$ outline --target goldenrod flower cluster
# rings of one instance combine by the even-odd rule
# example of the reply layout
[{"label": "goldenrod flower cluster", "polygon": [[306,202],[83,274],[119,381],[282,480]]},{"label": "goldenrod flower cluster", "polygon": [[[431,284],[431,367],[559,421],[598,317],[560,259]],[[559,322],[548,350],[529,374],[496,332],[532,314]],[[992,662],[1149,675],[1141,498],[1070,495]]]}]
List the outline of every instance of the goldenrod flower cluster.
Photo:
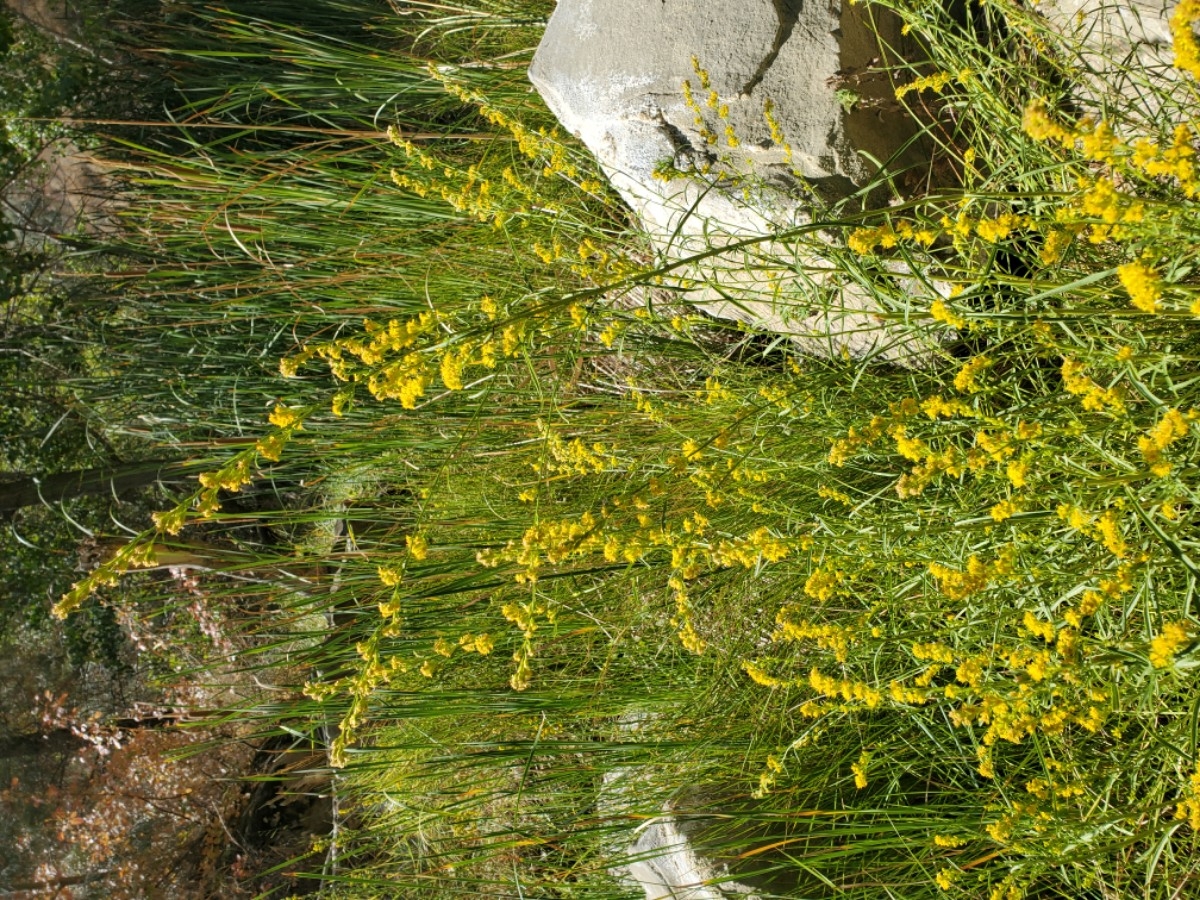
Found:
[{"label": "goldenrod flower cluster", "polygon": [[1150,641],[1149,658],[1152,665],[1156,668],[1167,668],[1172,665],[1178,652],[1192,642],[1192,631],[1186,622],[1178,621],[1168,623],[1163,626],[1161,632]]},{"label": "goldenrod flower cluster", "polygon": [[935,93],[940,93],[951,81],[956,80],[956,76],[952,73],[944,71],[940,71],[927,75],[918,77],[911,82],[896,88],[895,93],[896,100],[903,99],[908,93],[929,90]]},{"label": "goldenrod flower cluster", "polygon": [[973,554],[968,559],[964,570],[960,570],[938,563],[929,563],[929,573],[937,580],[939,590],[951,600],[963,600],[988,588],[991,584],[1012,574],[1015,568],[1015,548],[1008,546],[990,561],[985,561]]},{"label": "goldenrod flower cluster", "polygon": [[551,626],[557,619],[557,610],[542,598],[535,597],[524,603],[510,602],[503,605],[502,610],[504,617],[517,626],[523,636],[522,644],[512,656],[516,666],[510,678],[510,686],[516,691],[525,691],[532,682],[532,666],[531,661],[535,655],[533,636],[540,626],[541,619]]},{"label": "goldenrod flower cluster", "polygon": [[997,243],[1005,239],[1015,230],[1019,228],[1027,228],[1033,225],[1032,217],[1006,212],[994,218],[980,220],[975,227],[976,233],[983,239],[989,243]]},{"label": "goldenrod flower cluster", "polygon": [[1197,41],[1195,30],[1195,23],[1200,20],[1200,0],[1180,0],[1172,15],[1170,23],[1175,58],[1174,65],[1194,78],[1200,79],[1200,45]]},{"label": "goldenrod flower cluster", "polygon": [[1125,408],[1124,400],[1115,387],[1102,388],[1085,374],[1086,365],[1070,357],[1064,357],[1061,369],[1064,389],[1069,393],[1081,397],[1083,409],[1096,412],[1105,411],[1117,414],[1124,412]]},{"label": "goldenrod flower cluster", "polygon": [[1175,811],[1174,818],[1181,821],[1186,821],[1193,831],[1200,831],[1200,765],[1196,771],[1192,773],[1182,791],[1182,798]]},{"label": "goldenrod flower cluster", "polygon": [[1138,437],[1138,446],[1146,463],[1155,477],[1164,478],[1171,473],[1173,466],[1165,457],[1165,451],[1188,435],[1190,430],[1188,420],[1178,409],[1169,409],[1157,423],[1145,435]]},{"label": "goldenrod flower cluster", "polygon": [[957,835],[944,834],[940,833],[934,835],[933,840],[935,846],[952,849],[965,845],[969,841],[965,838]]},{"label": "goldenrod flower cluster", "polygon": [[821,650],[832,653],[837,662],[843,663],[847,661],[850,648],[859,640],[856,629],[828,623],[816,623],[803,619],[793,619],[796,609],[786,606],[777,614],[774,641],[789,642],[813,641]]},{"label": "goldenrod flower cluster", "polygon": [[930,247],[938,236],[932,229],[914,224],[906,220],[899,219],[894,222],[890,221],[877,226],[859,228],[852,232],[847,239],[847,246],[858,255],[868,255],[878,247],[885,249],[893,248],[902,240],[911,242],[920,247]]},{"label": "goldenrod flower cluster", "polygon": [[329,762],[336,768],[344,767],[348,761],[347,751],[357,738],[359,729],[366,723],[372,697],[377,690],[395,677],[408,671],[408,664],[397,655],[385,660],[381,652],[382,638],[395,635],[394,622],[384,622],[367,639],[356,643],[355,649],[360,661],[354,673],[330,682],[309,682],[304,685],[303,694],[318,702],[324,702],[340,694],[350,699],[347,710],[340,720],[338,732],[329,748]]},{"label": "goldenrod flower cluster", "polygon": [[[281,361],[280,368],[284,376],[294,377],[302,365],[315,357],[323,359],[336,379],[353,385],[363,383],[377,400],[398,400],[404,409],[415,409],[432,384],[436,372],[448,390],[463,390],[466,370],[472,366],[495,369],[499,352],[509,357],[515,354],[523,329],[512,323],[502,328],[500,346],[493,339],[463,340],[439,353],[433,347],[421,348],[423,342],[431,343],[438,338],[438,316],[431,311],[406,320],[390,320],[382,324],[369,320],[364,321],[363,333],[307,346],[298,353]],[[340,416],[353,397],[352,388],[337,392],[333,401],[333,414]],[[495,308],[494,301],[486,298],[482,309]]]},{"label": "goldenrod flower cluster", "polygon": [[152,517],[158,532],[174,535],[179,533],[187,522],[189,508],[193,508],[197,516],[202,519],[211,518],[220,508],[219,491],[236,492],[254,479],[253,467],[257,458],[278,462],[284,447],[303,426],[304,413],[277,403],[269,417],[273,430],[256,441],[253,448],[240,452],[219,469],[202,473],[197,477],[201,488],[193,497],[178,504],[172,510],[154,513]]},{"label": "goldenrod flower cluster", "polygon": [[809,684],[816,693],[827,698],[843,700],[846,704],[863,706],[868,709],[878,708],[883,702],[882,692],[863,681],[857,681],[849,679],[840,679],[824,674],[815,666],[809,673]]},{"label": "goldenrod flower cluster", "polygon": [[944,644],[937,642],[929,642],[927,643],[917,643],[912,646],[911,651],[914,657],[919,660],[929,661],[947,665],[954,663],[954,654],[952,649]]},{"label": "goldenrod flower cluster", "polygon": [[756,683],[765,687],[774,688],[788,686],[797,683],[786,679],[782,679],[772,675],[756,662],[749,660],[742,660],[741,666],[748,676]]},{"label": "goldenrod flower cluster", "polygon": [[512,562],[521,568],[514,577],[518,583],[535,583],[541,570],[546,563],[556,564],[597,551],[604,545],[598,521],[589,511],[575,519],[543,522],[529,526],[525,531],[520,543],[510,541],[504,548],[494,551],[481,551],[477,558],[482,565],[493,567],[503,562]]},{"label": "goldenrod flower cluster", "polygon": [[960,870],[949,867],[943,867],[936,873],[934,881],[937,886],[943,891],[950,891],[954,889],[955,885],[961,877],[962,873]]},{"label": "goldenrod flower cluster", "polygon": [[993,365],[993,360],[985,355],[979,355],[967,361],[956,374],[953,383],[956,390],[963,393],[977,393],[981,387],[979,381],[980,375]]},{"label": "goldenrod flower cluster", "polygon": [[1157,312],[1163,292],[1162,280],[1154,269],[1144,261],[1139,260],[1118,267],[1119,280],[1129,295],[1132,305],[1143,312],[1152,313]]},{"label": "goldenrod flower cluster", "polygon": [[790,167],[793,163],[793,150],[783,131],[782,127],[775,115],[775,108],[772,100],[768,98],[764,103],[763,117],[768,127],[771,139],[773,143],[783,148],[786,161]]},{"label": "goldenrod flower cluster", "polygon": [[838,586],[845,576],[844,572],[828,568],[816,568],[808,577],[804,586],[804,594],[820,602],[828,601],[833,595]]},{"label": "goldenrod flower cluster", "polygon": [[85,577],[71,587],[52,608],[53,617],[63,619],[79,608],[98,588],[116,585],[121,577],[133,569],[156,566],[156,548],[151,535],[143,535],[124,544]]},{"label": "goldenrod flower cluster", "polygon": [[586,442],[578,436],[566,442],[559,433],[550,427],[542,420],[537,421],[538,428],[545,441],[546,456],[531,465],[536,473],[549,474],[574,475],[580,476],[621,471],[622,465],[618,456],[605,443],[598,441]]},{"label": "goldenrod flower cluster", "polygon": [[967,324],[967,320],[961,315],[953,311],[946,303],[943,299],[939,298],[932,302],[930,309],[930,315],[934,320],[945,324],[960,330],[966,328]]},{"label": "goldenrod flower cluster", "polygon": [[856,788],[860,790],[868,786],[868,769],[871,761],[872,755],[869,751],[863,750],[857,761],[850,767],[853,774]]},{"label": "goldenrod flower cluster", "polygon": [[[537,192],[507,166],[499,183],[492,181],[483,174],[478,165],[463,167],[440,160],[407,139],[396,126],[387,129],[390,140],[402,150],[414,166],[408,172],[394,171],[390,175],[397,186],[423,197],[434,193],[457,211],[500,227],[512,216],[530,214],[536,208],[541,211],[561,211],[561,207],[543,190]],[[540,174],[546,178],[558,176],[592,194],[599,192],[603,186],[594,178],[582,178],[565,145],[556,133],[543,129],[534,130],[453,79],[449,70],[431,65],[429,74],[441,83],[447,92],[464,103],[475,107],[487,122],[510,134],[520,154],[540,166]]]}]

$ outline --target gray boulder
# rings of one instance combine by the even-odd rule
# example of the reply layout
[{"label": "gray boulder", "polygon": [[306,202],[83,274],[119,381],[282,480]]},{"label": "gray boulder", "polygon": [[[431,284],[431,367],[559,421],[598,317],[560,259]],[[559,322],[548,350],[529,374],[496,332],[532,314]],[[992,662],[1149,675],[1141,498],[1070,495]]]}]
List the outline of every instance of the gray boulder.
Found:
[{"label": "gray boulder", "polygon": [[[876,172],[875,160],[899,165],[920,160],[921,152],[911,141],[917,127],[895,101],[890,81],[867,71],[879,52],[860,5],[797,0],[560,0],[530,68],[530,79],[562,124],[591,150],[670,270],[668,281],[689,302],[710,313],[790,336],[806,353],[879,357],[908,364],[923,358],[930,348],[883,321],[869,291],[847,281],[823,258],[821,234],[802,241],[777,236],[809,221],[812,205],[849,195]],[[898,22],[875,22],[891,46],[902,46]]]},{"label": "gray boulder", "polygon": [[[664,160],[688,169],[726,158],[726,168],[791,185],[793,169],[830,197],[841,196],[874,170],[861,152],[884,160],[914,134],[913,124],[895,103],[885,78],[863,78],[861,73],[878,54],[875,38],[867,28],[860,7],[845,3],[784,0],[560,0],[530,68],[530,78],[564,126],[594,151],[603,164],[639,181],[649,179]],[[841,81],[861,99],[849,113],[836,91]],[[687,80],[707,125],[699,126],[682,90]],[[774,138],[763,109],[770,99],[779,128]],[[709,88],[702,86],[695,63],[708,72]],[[727,146],[726,127],[738,136],[738,147]],[[883,36],[899,46],[898,27]],[[700,135],[702,126],[717,136],[715,144]],[[709,91],[715,91],[720,103],[709,106]],[[793,149],[790,164],[780,137]],[[724,117],[717,115],[722,104],[729,109]]]},{"label": "gray boulder", "polygon": [[1173,66],[1172,38],[1169,21],[1178,0],[1042,0],[1035,8],[1039,16],[1065,48],[1069,57],[1076,56],[1081,77],[1074,90],[1077,99],[1092,113],[1102,113],[1114,100],[1137,128],[1156,121],[1163,113],[1161,99],[1177,90],[1179,73]]}]

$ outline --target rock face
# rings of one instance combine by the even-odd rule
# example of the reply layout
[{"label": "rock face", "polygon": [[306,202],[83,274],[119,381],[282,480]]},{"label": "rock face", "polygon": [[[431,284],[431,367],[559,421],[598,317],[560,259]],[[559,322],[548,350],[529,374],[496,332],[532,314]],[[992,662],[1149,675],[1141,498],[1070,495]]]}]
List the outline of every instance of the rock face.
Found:
[{"label": "rock face", "polygon": [[[897,21],[877,17],[868,29],[862,6],[836,0],[560,0],[531,66],[529,76],[560,122],[589,147],[655,247],[670,290],[709,313],[789,336],[805,353],[879,358],[907,365],[922,365],[939,337],[890,324],[947,289],[907,271],[892,271],[891,317],[879,306],[878,293],[850,281],[831,261],[816,232],[797,242],[795,229],[809,222],[814,205],[847,196],[874,175],[877,161],[893,172],[923,159],[914,124],[895,101],[892,86],[876,69],[877,33],[886,45],[908,55]],[[1154,121],[1174,84],[1168,20],[1178,0],[1041,0],[1034,15],[1082,63],[1075,93],[1084,107],[1098,112],[1113,95],[1135,120]]]},{"label": "rock face", "polygon": [[[843,283],[817,252],[771,236],[808,222],[811,204],[847,196],[874,173],[873,159],[883,162],[904,150],[910,163],[922,155],[908,143],[917,129],[894,99],[887,79],[864,72],[877,54],[877,44],[858,6],[827,0],[560,0],[530,69],[531,80],[563,125],[592,150],[612,183],[637,216],[686,299],[711,313],[790,335],[808,353],[883,357],[904,363],[920,352],[878,320],[878,309],[863,289]],[[875,23],[893,47],[903,43],[897,27]]]},{"label": "rock face", "polygon": [[[860,150],[884,160],[912,134],[912,125],[893,101],[880,109],[869,101],[890,100],[891,88],[881,79],[853,86],[864,100],[849,114],[837,95],[839,73],[855,73],[879,54],[857,8],[832,0],[703,0],[560,0],[530,69],[530,78],[565,127],[582,139],[612,173],[644,183],[664,160],[686,169],[727,156],[730,168],[788,182],[792,167],[829,196],[840,196],[872,171]],[[687,79],[716,144],[710,144],[700,135],[695,112],[685,101],[683,84]],[[779,128],[774,139],[763,108],[770,99]],[[725,135],[727,125],[736,134],[740,146],[729,148]],[[703,86],[693,61],[708,72],[709,88]],[[793,148],[791,166],[778,136]],[[708,105],[710,89],[720,97],[717,106]],[[725,118],[717,115],[721,104],[729,108]],[[885,37],[899,42],[899,32]]]},{"label": "rock face", "polygon": [[617,851],[625,861],[609,872],[619,880],[644,891],[646,900],[731,900],[736,897],[745,900],[760,900],[752,888],[734,881],[717,865],[697,853],[686,833],[681,830],[675,818],[665,811],[663,815],[639,826],[633,842]]},{"label": "rock face", "polygon": [[1154,121],[1161,113],[1159,99],[1147,86],[1169,94],[1177,82],[1179,72],[1173,67],[1172,38],[1169,22],[1178,0],[1044,0],[1034,8],[1052,30],[1077,52],[1087,74],[1075,91],[1079,99],[1095,112],[1102,107],[1106,98],[1120,97],[1125,110],[1143,123]]}]

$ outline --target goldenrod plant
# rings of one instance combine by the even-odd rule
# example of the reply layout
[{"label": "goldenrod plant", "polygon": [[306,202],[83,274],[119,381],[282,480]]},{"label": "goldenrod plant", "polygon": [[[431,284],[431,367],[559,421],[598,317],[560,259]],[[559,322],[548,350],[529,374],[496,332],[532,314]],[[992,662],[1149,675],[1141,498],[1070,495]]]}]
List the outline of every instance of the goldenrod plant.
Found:
[{"label": "goldenrod plant", "polygon": [[[888,326],[944,335],[922,367],[797,356],[788,342],[704,317],[672,285],[591,163],[520,84],[546,5],[406,3],[403,14],[342,0],[339,31],[329,35],[280,9],[200,13],[175,48],[188,121],[169,152],[130,146],[125,164],[146,203],[129,240],[151,262],[135,274],[112,342],[160,443],[203,446],[220,461],[148,531],[86,578],[58,607],[66,614],[91,590],[191,536],[229,547],[207,577],[213,601],[247,611],[244,666],[292,677],[290,700],[263,697],[250,713],[326,748],[342,820],[303,862],[331,896],[637,896],[612,876],[644,823],[669,814],[693,823],[697,848],[762,897],[1184,897],[1199,892],[1196,653],[1198,342],[1195,3],[1175,10],[1176,79],[1140,82],[1154,104],[1114,93],[1093,110],[1072,99],[1081,57],[1025,7],[1002,0],[955,11],[933,3],[870,2],[873,11],[900,16],[927,56],[890,73],[934,149],[929,185],[879,176],[894,203],[872,211],[859,196],[822,212],[820,251],[842,278],[872,290]],[[712,129],[724,119],[698,59],[688,101],[714,144],[738,141]],[[948,286],[923,300],[895,287],[896,262],[912,277]],[[167,387],[149,377],[164,368],[180,376]]]}]

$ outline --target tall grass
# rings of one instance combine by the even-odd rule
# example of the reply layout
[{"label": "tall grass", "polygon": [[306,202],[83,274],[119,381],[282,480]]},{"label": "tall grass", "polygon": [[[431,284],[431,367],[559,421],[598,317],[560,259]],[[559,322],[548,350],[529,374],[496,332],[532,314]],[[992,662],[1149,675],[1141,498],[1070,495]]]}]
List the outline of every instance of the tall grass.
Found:
[{"label": "tall grass", "polygon": [[[956,187],[923,194],[906,187],[888,209],[832,208],[841,240],[816,244],[844,278],[869,289],[896,327],[944,341],[919,369],[815,358],[696,313],[651,258],[583,154],[557,134],[520,79],[545,9],[408,4],[403,12],[361,3],[196,12],[161,42],[182,94],[169,138],[123,146],[124,169],[145,201],[131,216],[123,313],[107,325],[105,408],[127,428],[220,458],[198,486],[64,602],[136,565],[194,565],[247,644],[236,665],[286,690],[243,712],[328,750],[340,823],[304,863],[335,896],[630,896],[614,876],[639,829],[665,817],[685,823],[709,858],[765,896],[1176,897],[1194,892],[1198,794],[1195,635],[1195,176],[1194,81],[1146,82],[1139,103],[1108,95],[1089,120],[1067,88],[1081,79],[1078,53],[1021,9],[999,1],[968,15],[929,6],[888,5],[928,47],[929,59],[894,73]],[[895,259],[923,274],[924,300],[894,280]],[[658,302],[642,307],[619,299],[635,287]],[[808,239],[800,233],[762,237],[786,248]]]}]

